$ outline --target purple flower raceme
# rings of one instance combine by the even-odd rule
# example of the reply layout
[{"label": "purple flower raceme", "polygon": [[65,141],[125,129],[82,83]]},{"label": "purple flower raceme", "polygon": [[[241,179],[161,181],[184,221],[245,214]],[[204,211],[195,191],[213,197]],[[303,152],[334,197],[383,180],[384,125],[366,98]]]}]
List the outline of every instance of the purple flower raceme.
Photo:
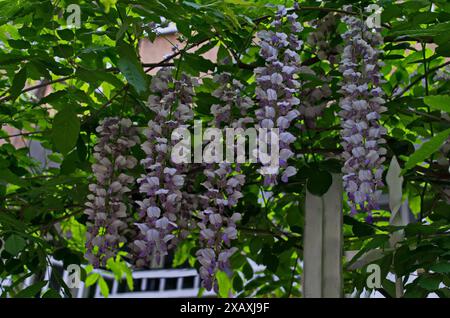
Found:
[{"label": "purple flower raceme", "polygon": [[371,211],[377,208],[378,201],[382,191],[377,189],[383,185],[382,179],[384,156],[387,150],[381,146],[385,143],[383,136],[387,132],[380,124],[380,114],[386,110],[384,106],[383,91],[381,87],[382,81],[380,70],[382,63],[379,59],[380,51],[376,48],[382,44],[382,38],[379,32],[370,30],[364,22],[353,16],[344,16],[343,20],[349,29],[342,35],[345,45],[339,70],[343,73],[343,81],[341,90],[342,96],[340,103],[341,110],[339,114],[341,118],[343,146],[344,150],[343,155],[345,162],[343,169],[344,174],[344,186],[349,198],[352,213],[363,212],[368,212],[367,220],[371,222]]},{"label": "purple flower raceme", "polygon": [[[197,225],[200,229],[200,240],[202,248],[197,253],[197,257],[200,264],[200,276],[202,280],[202,285],[205,289],[219,291],[215,275],[219,270],[231,275],[229,260],[230,256],[238,250],[231,246],[231,241],[237,238],[236,222],[240,221],[241,215],[237,213],[230,214],[230,209],[236,205],[242,196],[241,189],[245,182],[245,175],[240,173],[239,163],[235,164],[237,169],[233,169],[232,164],[227,162],[205,164],[204,174],[207,180],[201,184],[206,188],[206,192],[201,196],[203,210],[199,212],[200,220]],[[214,76],[214,81],[221,85],[212,94],[224,103],[211,105],[211,112],[214,117],[214,126],[218,128],[228,124],[232,127],[245,129],[245,125],[253,122],[252,118],[246,116],[247,112],[253,105],[252,99],[242,94],[244,88],[243,84],[233,78],[227,72]],[[233,118],[233,110],[239,111],[239,118]]]},{"label": "purple flower raceme", "polygon": [[[240,81],[232,78],[230,73],[225,72],[220,74],[215,75],[213,79],[220,86],[211,94],[215,97],[221,100],[224,104],[215,104],[211,106],[211,112],[215,119],[214,126],[219,127],[223,124],[231,124],[235,128],[244,128],[246,124],[251,124],[254,122],[253,118],[247,116],[248,110],[254,106],[253,100],[249,97],[243,94],[244,86]],[[231,121],[232,116],[231,112],[234,106],[237,109],[242,117]]]},{"label": "purple flower raceme", "polygon": [[[288,14],[285,7],[279,6],[275,18],[271,25],[274,30],[266,30],[258,32],[260,52],[260,56],[266,61],[265,66],[254,69],[257,84],[256,95],[259,105],[256,115],[260,127],[265,129],[278,128],[279,135],[280,167],[283,171],[281,178],[282,182],[287,182],[288,178],[296,174],[296,170],[293,166],[289,166],[288,161],[294,154],[291,150],[291,144],[297,139],[289,131],[290,124],[299,116],[298,106],[301,102],[295,95],[300,85],[297,79],[300,65],[300,57],[298,53],[303,44],[296,34],[302,30],[301,24],[297,20],[296,13]],[[277,181],[278,170],[264,174],[264,185],[274,185]],[[289,33],[284,33],[285,28],[289,28]],[[268,168],[263,163],[262,168]]]},{"label": "purple flower raceme", "polygon": [[227,215],[227,208],[231,208],[237,204],[237,201],[242,195],[239,188],[245,183],[245,176],[241,174],[233,174],[233,170],[230,164],[226,163],[221,163],[217,166],[214,164],[208,165],[203,172],[207,176],[207,180],[202,184],[206,189],[205,193],[202,197],[204,204],[204,209],[199,212],[200,221],[197,223],[200,230],[200,240],[202,248],[198,250],[197,255],[198,260],[201,265],[200,270],[200,276],[202,280],[202,285],[205,289],[218,291],[217,281],[215,275],[219,269],[231,275],[231,271],[229,261],[229,257],[238,250],[231,246],[231,241],[237,238],[236,222],[240,221],[241,215],[238,213],[234,213],[230,216]]},{"label": "purple flower raceme", "polygon": [[134,178],[125,173],[136,166],[137,160],[129,154],[131,148],[140,142],[137,132],[137,128],[133,126],[130,119],[104,118],[97,129],[99,138],[94,150],[94,157],[96,161],[92,168],[96,180],[96,184],[89,184],[90,193],[87,198],[85,213],[88,217],[87,230],[86,257],[90,263],[96,267],[105,266],[108,259],[113,258],[117,253],[122,243],[127,242],[124,233],[128,228],[131,219],[127,195],[130,190],[129,186],[134,183]]},{"label": "purple flower raceme", "polygon": [[333,42],[338,42],[337,21],[340,15],[334,12],[330,12],[322,18],[312,21],[311,25],[315,30],[308,34],[307,43],[311,45],[315,51],[317,56],[321,60],[328,60],[332,64],[339,63],[339,55],[342,51],[342,47],[338,44],[334,45]]},{"label": "purple flower raceme", "polygon": [[[305,130],[316,127],[316,121],[317,117],[321,116],[324,110],[329,102],[329,98],[332,93],[328,83],[331,81],[331,77],[326,74],[316,73],[316,71],[307,66],[301,66],[299,72],[302,75],[306,75],[302,79],[299,97],[301,102],[299,110],[304,123],[299,129]],[[330,12],[322,18],[311,21],[310,25],[314,28],[309,34],[307,38],[307,42],[315,53],[318,59],[323,61],[326,60],[331,64],[335,64],[339,62],[339,56],[342,51],[342,47],[338,43],[334,44],[334,42],[338,42],[340,38],[336,30],[337,26],[337,19],[340,15],[334,12]],[[319,82],[320,84],[312,86],[313,82],[310,78],[314,78],[314,82]]]},{"label": "purple flower raceme", "polygon": [[152,264],[160,264],[163,258],[167,254],[169,249],[176,245],[180,229],[179,225],[180,219],[184,216],[182,207],[183,189],[185,182],[185,165],[173,163],[171,159],[171,150],[174,143],[171,139],[171,133],[176,128],[182,127],[193,118],[192,106],[195,82],[189,77],[182,73],[180,80],[174,80],[172,68],[162,68],[153,78],[151,84],[152,95],[148,98],[148,107],[155,115],[153,119],[149,121],[145,133],[146,141],[140,146],[147,155],[141,162],[147,172],[138,179],[140,193],[146,198],[138,202],[140,219],[136,225],[139,229],[139,235],[131,246],[135,256],[135,263],[137,267],[148,266]]},{"label": "purple flower raceme", "polygon": [[300,128],[304,130],[316,127],[316,121],[317,117],[321,116],[324,110],[330,101],[329,98],[331,96],[332,92],[328,84],[330,78],[325,75],[318,75],[312,68],[305,66],[301,66],[299,72],[301,74],[305,74],[318,80],[315,80],[322,83],[319,85],[312,85],[312,81],[308,79],[304,79],[301,84],[302,84],[299,94],[301,103],[299,107],[299,111],[302,119],[304,120],[304,124]]},{"label": "purple flower raceme", "polygon": [[433,76],[433,81],[436,82],[441,81],[446,82],[450,81],[450,65],[447,65],[444,69],[440,69],[436,71],[434,78]]}]

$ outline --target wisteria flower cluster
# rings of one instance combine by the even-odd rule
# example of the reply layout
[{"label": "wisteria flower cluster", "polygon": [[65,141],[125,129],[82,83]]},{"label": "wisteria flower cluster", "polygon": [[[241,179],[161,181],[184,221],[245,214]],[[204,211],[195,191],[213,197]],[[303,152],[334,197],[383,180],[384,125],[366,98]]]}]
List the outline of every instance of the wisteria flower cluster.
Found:
[{"label": "wisteria flower cluster", "polygon": [[382,178],[383,168],[382,164],[385,159],[386,149],[381,146],[386,142],[382,137],[387,132],[380,124],[380,114],[385,110],[384,103],[380,68],[383,64],[379,60],[380,51],[376,48],[382,43],[382,38],[379,32],[375,32],[369,29],[363,21],[353,16],[344,16],[343,20],[349,29],[342,35],[345,45],[340,66],[344,81],[341,88],[342,98],[340,102],[341,110],[339,114],[342,120],[343,155],[345,162],[343,169],[344,174],[344,186],[350,200],[352,213],[363,212],[368,212],[368,221],[371,222],[371,210],[376,209],[381,192],[378,188],[383,185]]},{"label": "wisteria flower cluster", "polygon": [[[295,13],[288,14],[285,7],[280,6],[271,25],[275,30],[265,30],[258,33],[260,51],[260,55],[266,62],[264,67],[255,68],[255,74],[257,85],[255,93],[260,107],[256,112],[256,116],[259,121],[259,127],[268,129],[279,128],[280,150],[280,167],[284,170],[281,177],[282,182],[287,182],[288,178],[296,174],[296,168],[288,165],[288,160],[294,155],[290,146],[297,138],[288,131],[291,124],[299,115],[298,106],[301,102],[295,95],[300,85],[297,77],[300,65],[300,57],[298,53],[302,46],[302,41],[298,39],[297,33],[303,29]],[[264,174],[264,185],[276,184],[278,171],[269,172]],[[270,134],[268,134],[266,143],[270,144]],[[288,34],[283,31],[286,27],[290,28]]]},{"label": "wisteria flower cluster", "polygon": [[312,21],[311,25],[315,30],[308,34],[307,43],[311,45],[316,51],[317,57],[321,60],[328,60],[332,64],[339,63],[339,55],[342,51],[342,47],[338,44],[332,46],[332,41],[336,40],[337,34],[336,30],[339,14],[332,12],[330,12],[322,18]]},{"label": "wisteria flower cluster", "polygon": [[322,85],[312,85],[311,81],[306,79],[302,81],[302,86],[299,92],[300,101],[299,110],[301,117],[304,121],[305,125],[301,127],[306,130],[307,129],[316,127],[316,121],[317,117],[321,116],[329,101],[329,97],[331,96],[332,92],[328,83],[330,80],[329,76],[316,74],[314,70],[307,66],[303,66],[299,70],[300,74],[306,74],[321,81]]},{"label": "wisteria flower cluster", "polygon": [[[219,164],[206,164],[204,171],[207,180],[202,184],[206,189],[206,193],[201,196],[204,208],[199,214],[200,220],[198,224],[200,231],[200,239],[202,247],[197,253],[198,260],[201,265],[200,270],[200,276],[202,280],[202,285],[205,289],[218,291],[218,285],[215,276],[219,270],[231,275],[229,259],[231,255],[235,253],[237,249],[231,246],[231,241],[237,238],[236,222],[242,217],[239,213],[228,214],[242,196],[241,189],[245,182],[245,175],[240,173],[239,163],[234,170],[231,163],[224,162]],[[211,112],[214,117],[214,125],[219,128],[221,124],[228,125],[234,128],[245,128],[246,124],[254,122],[252,118],[246,116],[247,112],[253,105],[252,99],[242,94],[244,88],[243,84],[232,78],[229,73],[223,73],[215,76],[214,81],[220,85],[212,94],[224,103],[211,105]],[[236,118],[232,117],[233,110],[238,111],[240,116]]]},{"label": "wisteria flower cluster", "polygon": [[450,67],[448,64],[444,69],[440,69],[436,71],[434,78],[433,76],[433,81],[443,81],[445,82],[450,81]]},{"label": "wisteria flower cluster", "polygon": [[126,243],[125,232],[129,227],[131,215],[129,203],[127,199],[127,193],[131,191],[129,187],[134,183],[134,178],[125,172],[136,167],[137,161],[130,153],[130,149],[140,142],[137,130],[129,119],[105,118],[96,130],[100,137],[94,149],[95,162],[92,167],[96,182],[89,185],[90,193],[87,198],[85,213],[88,217],[87,228],[86,258],[96,267],[105,266],[108,259],[115,257],[122,243]]},{"label": "wisteria flower cluster", "polygon": [[[328,103],[328,99],[332,93],[329,85],[330,77],[323,74],[317,74],[314,70],[307,66],[303,66],[299,69],[301,74],[307,74],[306,78],[302,82],[299,98],[300,97],[301,102],[299,109],[300,113],[305,125],[300,128],[306,129],[315,128],[317,117],[321,116]],[[312,21],[311,26],[315,29],[307,36],[307,42],[313,49],[317,57],[321,60],[327,60],[333,65],[339,61],[338,57],[342,50],[341,44],[332,45],[333,42],[338,42],[338,34],[336,30],[339,14],[331,12],[323,17]],[[309,77],[315,78],[323,83],[322,85],[312,86]]]},{"label": "wisteria flower cluster", "polygon": [[146,198],[138,203],[140,221],[136,225],[140,232],[132,247],[136,258],[136,267],[148,266],[155,262],[159,265],[163,258],[167,254],[169,249],[175,246],[177,239],[178,222],[181,215],[182,189],[185,183],[185,167],[172,162],[170,157],[173,141],[169,140],[172,131],[176,128],[181,127],[193,118],[192,104],[195,84],[194,80],[183,73],[179,80],[174,80],[172,68],[163,68],[153,78],[151,84],[151,90],[153,94],[149,97],[148,106],[155,116],[148,124],[145,134],[146,140],[141,147],[147,156],[141,162],[147,173],[138,179],[140,193]]},{"label": "wisteria flower cluster", "polygon": [[[174,68],[161,68],[152,79],[147,105],[153,116],[144,131],[145,142],[140,145],[146,157],[140,162],[145,171],[137,180],[141,199],[135,202],[138,216],[132,216],[128,194],[135,179],[124,172],[135,167],[138,161],[131,154],[130,149],[140,142],[138,131],[128,119],[106,118],[98,128],[99,140],[95,148],[93,171],[97,182],[91,185],[85,212],[88,216],[87,259],[96,266],[105,266],[108,259],[115,256],[127,239],[132,238],[129,248],[136,267],[159,266],[169,250],[175,247],[180,239],[186,238],[193,229],[199,232],[199,249],[196,254],[200,267],[200,275],[204,289],[218,291],[217,272],[222,271],[231,275],[230,258],[238,249],[232,245],[238,236],[237,224],[241,218],[241,214],[233,211],[242,197],[242,189],[246,181],[241,165],[228,162],[201,164],[197,166],[203,173],[204,182],[200,185],[205,189],[199,193],[189,181],[193,166],[174,162],[171,155],[177,141],[170,138],[176,128],[187,128],[193,118],[196,79],[183,74],[175,79]],[[297,35],[302,29],[295,12],[290,14],[284,6],[279,6],[270,28],[258,33],[259,54],[265,61],[264,66],[254,69],[256,106],[251,97],[245,95],[246,87],[227,72],[215,75],[213,80],[219,86],[211,93],[219,102],[210,107],[213,120],[209,126],[217,128],[250,128],[279,129],[279,169],[273,170],[271,166],[261,163],[260,170],[266,186],[277,184],[279,175],[283,183],[298,172],[288,161],[294,156],[293,147],[296,138],[291,132],[291,125],[304,121],[303,129],[315,128],[315,118],[321,115],[331,95],[327,74],[317,74],[312,68],[301,65],[299,52],[304,45]],[[349,30],[342,35],[345,43],[339,68],[343,76],[339,114],[342,120],[342,138],[344,165],[344,185],[350,201],[352,212],[370,212],[375,209],[381,192],[384,155],[386,151],[383,147],[385,130],[380,124],[380,115],[385,109],[383,96],[378,47],[382,42],[381,34],[368,29],[364,22],[354,16],[343,16]],[[319,48],[318,56],[335,64],[338,51],[329,49],[329,40],[336,23],[336,16],[330,13],[310,36],[309,43]],[[320,86],[300,79],[301,74],[320,79],[324,84]],[[268,145],[274,136],[269,134],[265,140]],[[132,235],[125,236],[128,230]],[[256,120],[250,115],[254,112]]]},{"label": "wisteria flower cluster", "polygon": [[197,257],[200,264],[200,276],[202,280],[202,285],[205,289],[218,291],[217,281],[215,275],[219,269],[231,275],[229,260],[230,256],[238,249],[231,247],[231,241],[237,238],[236,222],[240,221],[241,215],[235,212],[231,216],[227,216],[227,208],[231,208],[237,204],[237,201],[242,195],[239,188],[245,183],[245,176],[241,174],[237,174],[233,175],[233,170],[230,164],[226,163],[220,163],[218,167],[214,165],[209,165],[205,168],[204,173],[207,177],[203,185],[206,189],[206,193],[202,196],[204,203],[204,208],[199,214],[200,220],[197,225],[200,229],[200,241],[203,248],[197,251]]},{"label": "wisteria flower cluster", "polygon": [[[254,120],[248,113],[249,109],[254,106],[254,102],[250,97],[243,94],[244,86],[240,81],[232,78],[230,73],[224,72],[225,73],[218,74],[214,76],[213,81],[219,84],[218,88],[212,92],[212,95],[222,101],[222,104],[213,104],[210,109],[215,121],[215,127],[221,127],[221,124],[230,125],[234,128],[243,128],[248,124],[252,124]],[[232,116],[231,112],[234,106],[238,111],[242,117],[232,120],[231,121]]]}]

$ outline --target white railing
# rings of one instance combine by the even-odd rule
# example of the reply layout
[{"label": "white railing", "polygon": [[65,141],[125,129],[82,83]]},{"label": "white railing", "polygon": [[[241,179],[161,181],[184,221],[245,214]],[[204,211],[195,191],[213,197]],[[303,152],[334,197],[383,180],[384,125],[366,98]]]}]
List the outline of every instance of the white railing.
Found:
[{"label": "white railing", "polygon": [[[200,288],[200,279],[198,273],[195,269],[156,269],[152,270],[142,270],[132,272],[133,284],[134,289],[129,291],[125,278],[121,281],[115,280],[114,275],[109,272],[101,270],[94,270],[94,272],[99,273],[107,283],[110,289],[109,298],[157,298],[198,297]],[[49,283],[43,288],[44,292],[46,289],[56,285],[60,290],[60,295],[64,297],[63,291],[55,278],[55,270],[59,272],[56,275],[60,275],[63,281],[67,283],[69,278],[69,273],[63,269],[63,262],[51,259],[51,265],[47,269],[43,279]],[[98,283],[91,286],[85,286],[85,282],[80,282],[79,287],[71,289],[72,297],[79,298],[103,298]],[[30,276],[22,283],[21,288],[25,288],[36,282],[35,276]],[[6,278],[1,284],[2,289],[11,285],[11,279]],[[216,293],[205,291],[201,297],[213,297]]]}]

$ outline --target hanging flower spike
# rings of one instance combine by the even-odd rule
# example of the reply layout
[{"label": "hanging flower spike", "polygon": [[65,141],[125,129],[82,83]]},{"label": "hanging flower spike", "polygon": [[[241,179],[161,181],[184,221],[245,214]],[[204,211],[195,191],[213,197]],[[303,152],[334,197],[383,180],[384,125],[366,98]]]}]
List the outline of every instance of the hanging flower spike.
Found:
[{"label": "hanging flower spike", "polygon": [[[200,276],[202,280],[202,286],[207,290],[213,289],[218,293],[218,287],[215,275],[220,270],[231,276],[232,272],[230,266],[229,259],[238,249],[231,246],[231,241],[237,238],[236,222],[240,220],[241,216],[238,212],[227,217],[226,210],[234,207],[242,196],[241,189],[245,182],[245,175],[239,173],[239,163],[234,172],[231,163],[224,162],[219,164],[215,163],[205,165],[204,174],[207,180],[202,184],[206,189],[206,193],[202,196],[204,208],[199,214],[201,221],[197,223],[200,230],[200,240],[202,248],[196,254],[200,265]],[[244,87],[242,83],[233,79],[229,73],[222,73],[214,77],[214,82],[221,84],[212,94],[224,103],[220,105],[216,104],[211,106],[211,112],[214,117],[214,125],[217,129],[222,125],[245,129],[246,124],[253,123],[253,119],[246,116],[247,112],[253,105],[252,99],[241,94]],[[243,117],[236,119],[232,117],[232,109],[237,109]]]},{"label": "hanging flower spike", "polygon": [[140,142],[136,128],[132,126],[132,122],[128,119],[110,118],[104,118],[97,129],[100,136],[94,150],[94,157],[96,161],[92,168],[96,180],[96,184],[90,184],[88,189],[92,192],[88,196],[85,213],[88,217],[87,230],[86,257],[91,265],[97,268],[101,266],[105,267],[108,259],[114,257],[117,253],[121,243],[127,242],[122,233],[128,228],[127,220],[129,216],[126,195],[130,190],[129,186],[134,183],[134,178],[126,174],[127,170],[136,167],[137,159],[130,155],[130,148]]},{"label": "hanging flower spike", "polygon": [[339,114],[341,118],[343,146],[344,150],[343,155],[345,162],[343,169],[344,174],[344,186],[350,201],[352,214],[359,212],[368,212],[367,221],[371,222],[371,211],[377,208],[381,190],[376,190],[383,185],[382,179],[384,156],[387,150],[381,146],[385,141],[382,137],[387,132],[379,123],[381,113],[385,111],[383,95],[384,94],[380,86],[382,82],[380,68],[383,64],[379,60],[380,51],[376,47],[382,44],[382,38],[379,32],[372,32],[363,21],[353,16],[344,16],[343,21],[347,24],[348,30],[342,36],[345,42],[345,46],[340,65],[340,69],[344,78],[341,90],[342,96],[340,103],[341,110]]},{"label": "hanging flower spike", "polygon": [[315,74],[317,73],[307,66],[303,66],[299,70],[300,74],[308,74],[318,78],[322,81],[321,85],[312,87],[310,80],[303,80],[299,95],[301,104],[300,103],[299,110],[300,114],[305,124],[300,127],[305,130],[316,127],[316,121],[319,116],[321,116],[329,101],[329,97],[331,96],[332,92],[328,84],[328,82],[332,79],[328,76]]},{"label": "hanging flower spike", "polygon": [[149,266],[154,262],[160,264],[164,256],[168,254],[168,250],[174,247],[177,241],[176,232],[179,228],[178,224],[182,215],[182,208],[181,204],[183,195],[182,190],[185,183],[185,166],[171,162],[171,151],[173,144],[170,139],[173,129],[181,127],[193,118],[192,104],[194,93],[193,88],[196,84],[191,78],[183,74],[179,80],[174,80],[171,68],[162,68],[153,78],[151,84],[152,95],[148,98],[148,107],[155,115],[154,119],[149,121],[148,126],[145,131],[146,141],[141,146],[147,157],[140,162],[147,171],[147,175],[143,175],[138,180],[140,192],[146,197],[143,201],[138,201],[140,221],[136,224],[140,232],[132,247],[136,258],[135,262],[137,267]]},{"label": "hanging flower spike", "polygon": [[336,29],[337,25],[337,20],[340,15],[334,12],[330,12],[322,18],[312,21],[311,25],[315,29],[308,36],[307,43],[311,45],[315,50],[317,57],[321,60],[328,60],[332,64],[338,63],[340,61],[338,59],[339,55],[342,51],[342,47],[339,45],[332,45],[331,42],[337,37],[338,37]]},{"label": "hanging flower spike", "polygon": [[[260,108],[256,111],[256,116],[259,122],[259,127],[267,129],[279,128],[280,152],[280,160],[279,165],[284,171],[281,178],[283,182],[287,182],[288,178],[296,174],[296,169],[288,164],[288,159],[294,155],[289,146],[297,139],[288,130],[291,124],[299,115],[298,106],[300,102],[298,98],[294,96],[300,85],[296,78],[299,71],[300,61],[299,51],[303,43],[298,39],[297,34],[302,28],[295,13],[288,14],[285,7],[279,6],[274,20],[271,25],[276,31],[268,30],[258,32],[260,51],[260,55],[266,62],[264,67],[255,68],[255,76],[257,84],[256,95]],[[276,184],[278,171],[267,172],[268,165],[262,165],[262,171],[266,170],[264,174],[264,185],[270,185]],[[290,27],[289,35],[283,32],[283,24]]]},{"label": "hanging flower spike", "polygon": [[[307,79],[302,80],[302,86],[299,94],[301,103],[299,109],[301,117],[304,121],[304,125],[300,128],[304,130],[316,127],[316,119],[321,116],[329,101],[328,98],[331,96],[332,92],[328,84],[331,80],[330,76],[318,74],[311,68],[307,66],[301,66],[299,72],[301,74],[306,74],[317,78],[323,83],[312,88],[311,81]],[[321,60],[327,60],[332,64],[338,63],[338,57],[342,49],[339,45],[330,45],[333,38],[338,36],[336,30],[337,23],[336,19],[339,15],[333,12],[330,12],[322,18],[311,21],[311,25],[315,29],[308,34],[307,42],[315,52],[317,57]]]}]

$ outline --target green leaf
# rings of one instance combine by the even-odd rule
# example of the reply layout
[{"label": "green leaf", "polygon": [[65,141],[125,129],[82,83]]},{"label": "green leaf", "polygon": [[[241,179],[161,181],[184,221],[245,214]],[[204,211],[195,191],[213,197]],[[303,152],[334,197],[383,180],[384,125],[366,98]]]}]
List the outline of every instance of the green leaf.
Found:
[{"label": "green leaf", "polygon": [[127,80],[136,90],[139,95],[146,92],[148,88],[148,84],[147,77],[143,70],[142,66],[133,48],[129,45],[123,42],[117,46],[119,56],[118,67]]},{"label": "green leaf", "polygon": [[0,169],[0,180],[4,181],[7,183],[13,184],[21,186],[27,186],[28,184],[28,182],[15,174],[7,168],[4,168]]},{"label": "green leaf", "polygon": [[116,281],[117,280],[122,280],[124,275],[122,274],[125,274],[125,276],[129,290],[133,290],[133,280],[132,273],[126,262],[122,260],[110,258],[107,262],[107,267],[114,273]]},{"label": "green leaf", "polygon": [[428,141],[422,144],[422,146],[411,155],[406,163],[402,173],[403,174],[408,170],[412,168],[421,162],[428,158],[442,146],[445,140],[449,137],[450,133],[450,129],[441,132]]},{"label": "green leaf", "polygon": [[242,272],[247,280],[249,280],[254,277],[254,272],[252,266],[247,262],[243,267]]},{"label": "green leaf", "polygon": [[26,243],[25,239],[18,235],[14,234],[11,234],[5,242],[5,250],[9,253],[14,256],[16,255],[24,249],[26,245]]},{"label": "green leaf", "polygon": [[13,48],[18,49],[29,49],[31,46],[29,42],[24,40],[16,40],[10,39],[12,40],[8,40],[8,44]]},{"label": "green leaf", "polygon": [[441,298],[450,298],[450,289],[446,288],[440,288],[440,289],[435,291],[439,296]]},{"label": "green leaf", "polygon": [[223,271],[219,271],[216,273],[216,277],[218,282],[219,292],[219,296],[223,298],[228,298],[230,294],[231,291],[232,293],[232,283],[229,276],[224,272]]},{"label": "green leaf", "polygon": [[102,295],[106,298],[109,296],[109,288],[106,282],[102,276],[99,276],[99,281],[98,279],[100,290]]},{"label": "green leaf", "polygon": [[211,61],[206,59],[201,56],[200,56],[196,54],[186,53],[183,55],[184,63],[181,65],[186,69],[184,70],[192,75],[197,76],[202,72],[206,73],[207,72],[214,69],[215,65]]},{"label": "green leaf", "polygon": [[68,41],[71,41],[74,37],[74,32],[68,29],[60,29],[62,30],[57,30],[57,33],[61,39]]},{"label": "green leaf", "polygon": [[64,44],[60,44],[60,45],[53,47],[53,49],[54,55],[63,58],[67,58],[71,57],[74,53],[73,46]]},{"label": "green leaf", "polygon": [[332,183],[332,176],[329,172],[320,170],[313,170],[311,172],[307,182],[307,188],[310,193],[317,196],[322,196],[327,192],[330,187]]},{"label": "green leaf", "polygon": [[224,0],[225,3],[234,4],[234,5],[247,6],[257,7],[258,5],[259,4],[252,1],[244,0]]},{"label": "green leaf", "polygon": [[185,240],[187,241],[183,241],[179,244],[178,245],[176,250],[175,253],[173,261],[173,267],[177,267],[184,264],[188,259],[190,255],[190,251],[194,246],[193,241],[189,241]]},{"label": "green leaf", "polygon": [[218,50],[217,57],[218,64],[229,64],[232,62],[232,58],[229,52],[224,45],[220,45]]},{"label": "green leaf", "polygon": [[439,45],[436,49],[436,53],[442,56],[446,57],[450,57],[450,43],[448,42],[444,43],[439,43]]},{"label": "green leaf", "polygon": [[187,1],[183,1],[183,4],[190,7],[195,8],[193,9],[198,10],[202,8],[202,6],[193,2]]},{"label": "green leaf", "polygon": [[117,0],[100,0],[100,2],[104,5],[105,9],[105,12],[108,13],[109,13],[111,6],[114,6],[116,4]]},{"label": "green leaf", "polygon": [[74,111],[70,108],[66,107],[55,115],[53,122],[52,135],[52,139],[55,146],[62,154],[66,154],[75,147],[78,137],[80,129],[80,123],[79,119]]},{"label": "green leaf", "polygon": [[53,264],[52,266],[51,264],[54,275],[53,276],[61,287],[64,292],[65,296],[68,298],[72,298],[72,295],[69,288],[64,280],[62,276]]},{"label": "green leaf", "polygon": [[123,262],[123,266],[122,268],[125,273],[126,280],[127,284],[129,290],[134,290],[134,282],[131,269],[129,268],[125,262]]},{"label": "green leaf", "polygon": [[432,96],[428,96],[424,97],[424,102],[433,109],[436,110],[440,110],[445,112],[450,113],[450,95],[436,95]]},{"label": "green leaf", "polygon": [[355,218],[348,215],[344,215],[343,218],[344,224],[347,224],[352,226],[352,231],[356,236],[361,237],[369,236],[375,233],[375,232],[374,228],[370,225],[366,223],[361,222],[355,219]]},{"label": "green leaf", "polygon": [[47,283],[47,281],[40,281],[22,290],[15,295],[15,298],[32,298],[36,296]]},{"label": "green leaf", "polygon": [[430,267],[430,271],[431,270],[437,273],[446,273],[444,274],[450,273],[450,263],[439,263]]},{"label": "green leaf", "polygon": [[389,235],[379,234],[381,235],[377,235],[363,246],[353,258],[348,262],[347,267],[349,267],[359,259],[362,255],[368,251],[379,247],[383,247],[387,243],[389,239]]},{"label": "green leaf", "polygon": [[111,270],[114,273],[116,280],[120,280],[122,277],[122,270],[120,264],[120,262],[116,262],[114,258],[110,258],[107,262],[107,268]]},{"label": "green leaf", "polygon": [[42,298],[61,298],[61,296],[57,291],[53,289],[50,289],[46,291],[42,296]]},{"label": "green leaf", "polygon": [[263,264],[267,266],[267,269],[274,273],[277,271],[279,264],[279,259],[277,256],[266,249],[265,248],[266,251],[263,256]]},{"label": "green leaf", "polygon": [[369,236],[375,233],[374,229],[369,225],[365,223],[359,222],[358,222],[353,225],[352,230],[356,237],[364,237]]},{"label": "green leaf", "polygon": [[99,278],[101,277],[99,273],[94,273],[90,275],[86,278],[85,283],[86,287],[88,287],[96,283]]},{"label": "green leaf", "polygon": [[447,32],[447,33],[435,38],[434,37],[435,42],[438,46],[436,49],[436,53],[442,56],[446,57],[450,57],[450,32]]},{"label": "green leaf", "polygon": [[407,273],[410,267],[415,261],[412,253],[410,249],[407,245],[403,245],[396,250],[394,254],[393,260],[393,264],[394,270],[397,275],[401,276]]},{"label": "green leaf", "polygon": [[[429,292],[423,288],[417,285],[416,285],[411,284],[406,286],[406,290],[403,297],[406,298],[425,298],[426,296]],[[392,297],[395,297],[395,286],[392,287],[394,287]]]},{"label": "green leaf", "polygon": [[430,291],[433,291],[438,289],[441,282],[441,278],[439,276],[433,275],[423,275],[418,278],[418,285],[423,288]]},{"label": "green leaf", "polygon": [[10,89],[10,95],[12,100],[16,100],[19,95],[20,97],[21,92],[25,85],[27,77],[27,71],[26,67],[24,67],[17,73],[16,73],[13,79],[11,88]]},{"label": "green leaf", "polygon": [[103,82],[107,82],[116,87],[121,87],[123,86],[123,82],[121,81],[115,76],[102,70],[89,70],[82,67],[78,68],[76,72],[76,76],[82,80],[88,83],[95,83],[102,84]]},{"label": "green leaf", "polygon": [[241,291],[243,288],[243,281],[240,275],[236,274],[233,279],[233,289],[236,291]]}]

